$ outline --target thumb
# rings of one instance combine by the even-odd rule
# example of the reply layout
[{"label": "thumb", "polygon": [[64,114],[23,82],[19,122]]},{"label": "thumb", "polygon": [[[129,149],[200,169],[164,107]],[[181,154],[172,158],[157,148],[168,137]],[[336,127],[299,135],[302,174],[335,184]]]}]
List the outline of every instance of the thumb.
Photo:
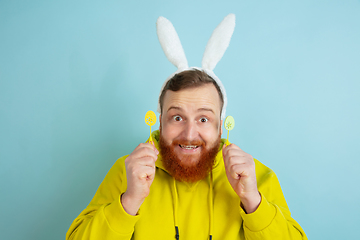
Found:
[{"label": "thumb", "polygon": [[159,152],[157,148],[156,147],[154,142],[151,142],[151,143],[156,154],[157,156],[159,153]]}]

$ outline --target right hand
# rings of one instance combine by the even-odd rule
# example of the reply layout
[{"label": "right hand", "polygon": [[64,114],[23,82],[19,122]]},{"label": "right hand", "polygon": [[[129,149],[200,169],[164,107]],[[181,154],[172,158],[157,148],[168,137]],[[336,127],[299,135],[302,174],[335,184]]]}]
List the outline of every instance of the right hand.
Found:
[{"label": "right hand", "polygon": [[148,196],[150,191],[150,187],[154,179],[155,175],[155,163],[157,159],[159,152],[153,144],[149,143],[140,143],[134,150],[125,160],[126,171],[127,179],[127,188],[126,192],[122,195],[121,200],[123,206],[125,211],[130,214],[135,216],[144,200]]}]

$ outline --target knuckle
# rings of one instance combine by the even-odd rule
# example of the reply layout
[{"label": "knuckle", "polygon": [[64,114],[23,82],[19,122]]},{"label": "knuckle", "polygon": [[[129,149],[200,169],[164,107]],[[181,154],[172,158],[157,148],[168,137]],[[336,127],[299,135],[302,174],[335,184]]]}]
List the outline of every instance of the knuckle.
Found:
[{"label": "knuckle", "polygon": [[125,159],[124,163],[125,161],[125,165],[126,165],[130,164],[128,163],[131,162],[131,156],[130,155]]},{"label": "knuckle", "polygon": [[143,160],[145,160],[145,164],[147,165],[154,166],[155,164],[154,158],[149,156],[150,157],[147,157]]},{"label": "knuckle", "polygon": [[252,172],[254,169],[255,171],[255,164],[254,164],[251,162],[247,164],[247,168]]},{"label": "knuckle", "polygon": [[135,169],[129,169],[130,176],[137,176],[138,175],[138,171]]},{"label": "knuckle", "polygon": [[229,156],[229,163],[232,164],[238,162],[238,156],[234,155],[230,155],[232,156]]},{"label": "knuckle", "polygon": [[232,173],[236,172],[237,168],[237,166],[235,165],[231,165],[230,168],[230,172]]},{"label": "knuckle", "polygon": [[233,154],[234,150],[235,149],[230,148],[228,151],[228,153],[229,155]]}]

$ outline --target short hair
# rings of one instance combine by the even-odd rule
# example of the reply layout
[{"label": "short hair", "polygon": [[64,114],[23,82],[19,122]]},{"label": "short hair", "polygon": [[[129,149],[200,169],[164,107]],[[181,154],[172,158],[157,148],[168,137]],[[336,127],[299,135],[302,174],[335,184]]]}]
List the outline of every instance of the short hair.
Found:
[{"label": "short hair", "polygon": [[181,91],[179,90],[194,88],[202,86],[207,84],[211,84],[212,83],[215,87],[219,95],[221,103],[221,107],[220,112],[221,114],[224,103],[224,98],[220,88],[214,79],[204,72],[204,71],[196,69],[191,69],[193,70],[188,70],[175,74],[165,85],[160,95],[159,100],[160,110],[162,114],[164,97],[167,90],[175,91]]}]

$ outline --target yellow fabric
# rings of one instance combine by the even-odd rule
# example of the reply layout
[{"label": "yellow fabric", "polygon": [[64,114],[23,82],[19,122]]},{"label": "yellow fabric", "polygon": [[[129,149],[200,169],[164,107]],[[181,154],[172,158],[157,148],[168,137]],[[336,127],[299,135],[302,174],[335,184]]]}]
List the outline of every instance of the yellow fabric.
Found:
[{"label": "yellow fabric", "polygon": [[[106,240],[125,239],[145,240],[154,239],[175,239],[174,198],[174,189],[177,194],[176,215],[180,239],[209,239],[210,211],[210,177],[193,184],[189,184],[176,181],[174,186],[173,178],[165,171],[161,163],[160,154],[156,164],[156,175],[150,189],[150,193],[142,205],[137,216],[132,216],[126,213],[121,204],[120,197],[126,190],[126,173],[124,161],[127,156],[120,158],[110,170],[99,187],[94,197],[86,209],[82,211],[72,224],[66,235],[66,239],[81,240],[102,239]],[[222,155],[221,150],[216,157],[216,163],[212,172],[213,176],[213,220],[212,239],[232,240],[239,239],[272,239],[294,239],[308,239],[300,226],[291,216],[275,173],[257,160],[255,159],[258,187],[262,200],[258,208],[254,213],[246,214],[240,206],[240,199],[233,190],[226,177]],[[158,145],[159,131],[155,131],[152,135],[156,148]],[[227,140],[223,139],[222,144]]]}]

